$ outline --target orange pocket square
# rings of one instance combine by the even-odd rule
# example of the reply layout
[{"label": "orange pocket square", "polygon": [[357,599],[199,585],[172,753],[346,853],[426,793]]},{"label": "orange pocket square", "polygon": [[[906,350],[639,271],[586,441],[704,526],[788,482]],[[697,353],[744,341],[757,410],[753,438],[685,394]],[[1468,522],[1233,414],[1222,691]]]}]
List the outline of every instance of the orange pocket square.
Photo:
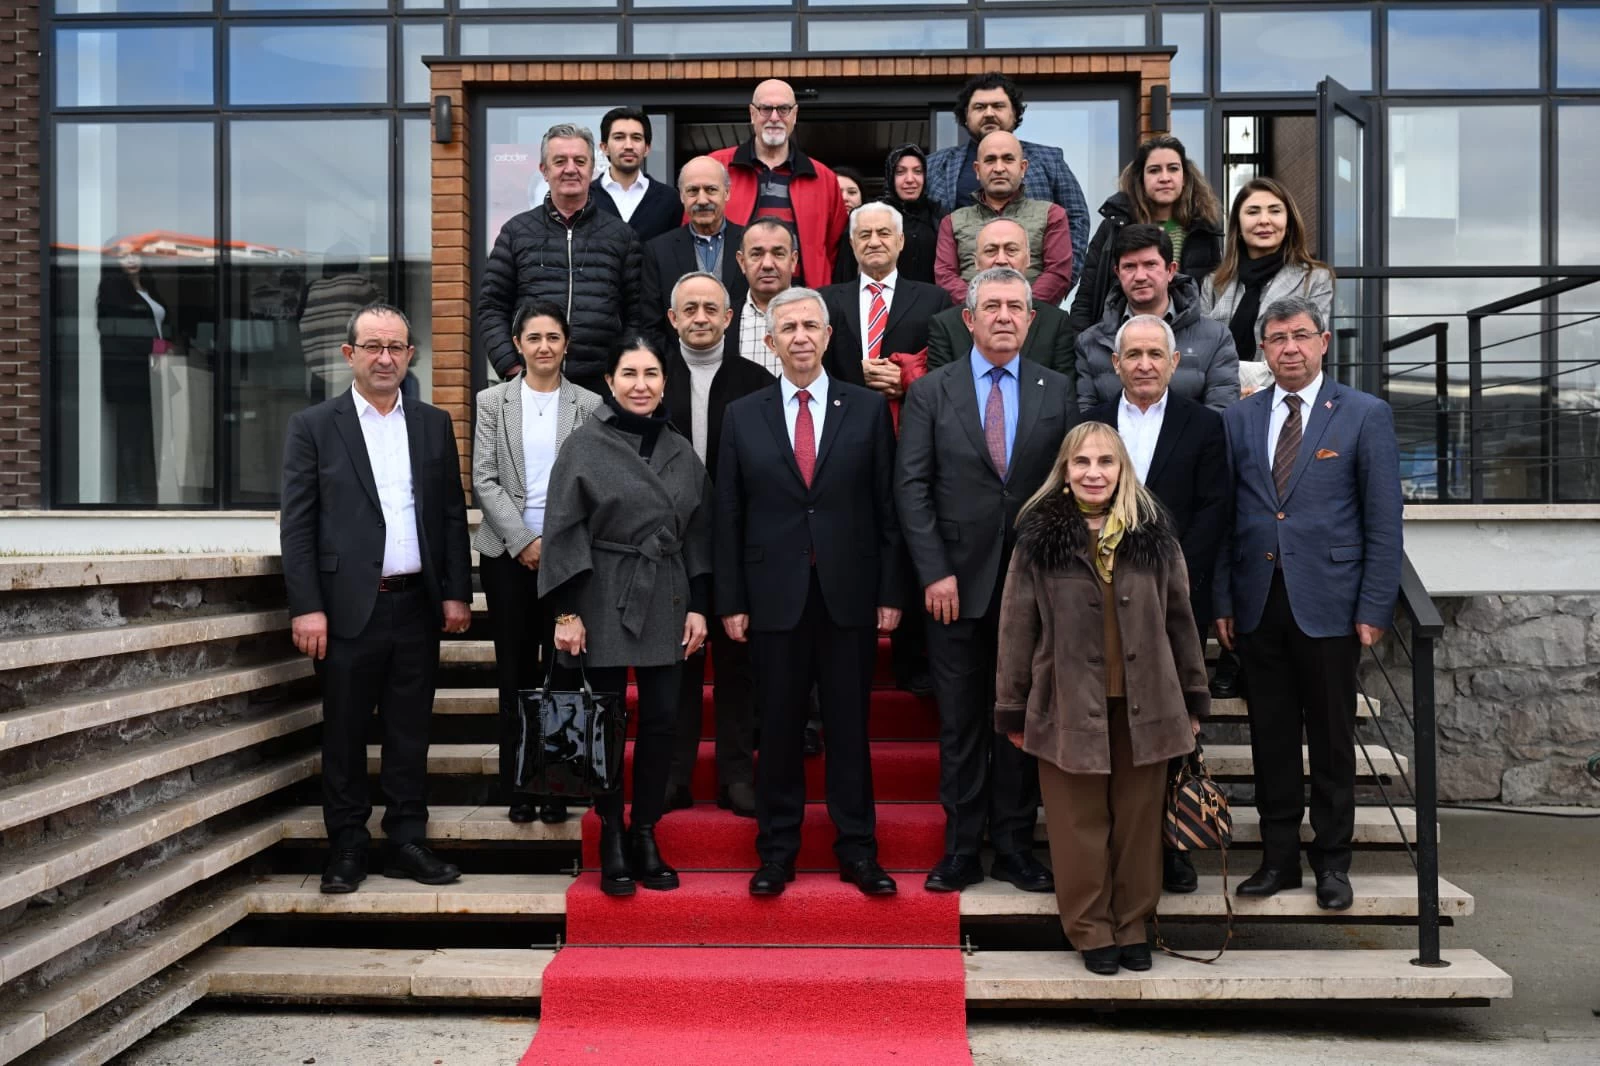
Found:
[{"label": "orange pocket square", "polygon": [[1319,449],[1315,454],[1315,459],[1320,460],[1335,458],[1339,456],[1338,452],[1327,449]]}]

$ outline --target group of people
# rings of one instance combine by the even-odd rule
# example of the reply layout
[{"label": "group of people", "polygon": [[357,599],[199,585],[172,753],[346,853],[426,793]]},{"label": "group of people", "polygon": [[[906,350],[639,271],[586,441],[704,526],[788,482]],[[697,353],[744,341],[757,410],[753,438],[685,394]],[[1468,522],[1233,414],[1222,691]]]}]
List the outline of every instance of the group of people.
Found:
[{"label": "group of people", "polygon": [[[655,837],[660,819],[689,804],[708,656],[712,659],[718,805],[759,822],[751,894],[774,897],[794,878],[805,809],[804,757],[826,745],[826,795],[841,877],[871,896],[898,890],[878,861],[867,712],[879,634],[892,635],[897,684],[936,699],[945,853],[923,881],[927,891],[957,892],[990,876],[1057,897],[1063,929],[1094,973],[1151,965],[1144,929],[1162,891],[1194,891],[1194,866],[1159,842],[1170,765],[1190,753],[1213,694],[1202,651],[1209,625],[1239,658],[1248,692],[1264,862],[1238,892],[1264,896],[1301,883],[1302,728],[1312,777],[1310,858],[1322,907],[1350,907],[1356,659],[1391,621],[1401,565],[1399,468],[1390,408],[1324,374],[1332,274],[1310,256],[1298,211],[1282,186],[1258,178],[1237,194],[1224,232],[1218,202],[1177,139],[1156,136],[1138,149],[1091,240],[1084,199],[1060,149],[1017,140],[1023,96],[1009,78],[988,73],[964,86],[956,107],[969,143],[928,155],[910,145],[888,157],[884,198],[847,208],[837,175],[792,142],[800,107],[787,83],[761,82],[750,103],[751,140],[683,165],[676,200],[642,172],[652,133],[643,112],[617,108],[601,124],[609,176],[594,182],[594,137],[576,125],[552,126],[540,147],[547,201],[507,221],[494,246],[476,310],[479,338],[504,381],[478,394],[471,478],[483,517],[474,539],[495,639],[508,817],[563,821],[565,805],[516,786],[517,693],[579,670],[595,690],[637,689],[631,811],[617,794],[599,800],[601,887],[612,896],[679,885]],[[283,475],[283,555],[296,646],[317,659],[325,696],[324,799],[331,850],[323,891],[354,891],[366,871],[365,721],[375,705],[382,719],[385,873],[441,884],[460,875],[425,846],[424,758],[439,634],[467,628],[471,562],[454,438],[443,412],[399,396],[410,344],[404,315],[380,303],[352,317],[345,347],[355,388],[292,419]],[[1033,855],[1040,798],[1049,822],[1050,869]]]}]

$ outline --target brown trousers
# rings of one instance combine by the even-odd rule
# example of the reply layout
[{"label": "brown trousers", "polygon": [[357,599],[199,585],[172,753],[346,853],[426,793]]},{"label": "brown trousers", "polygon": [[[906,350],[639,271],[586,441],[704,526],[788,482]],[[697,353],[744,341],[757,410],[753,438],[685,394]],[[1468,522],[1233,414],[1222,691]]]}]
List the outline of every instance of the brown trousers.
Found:
[{"label": "brown trousers", "polygon": [[1077,951],[1146,943],[1145,921],[1153,917],[1162,892],[1161,839],[1167,761],[1141,767],[1133,765],[1125,700],[1107,699],[1111,774],[1069,774],[1043,759],[1037,762],[1060,918],[1064,932]]}]

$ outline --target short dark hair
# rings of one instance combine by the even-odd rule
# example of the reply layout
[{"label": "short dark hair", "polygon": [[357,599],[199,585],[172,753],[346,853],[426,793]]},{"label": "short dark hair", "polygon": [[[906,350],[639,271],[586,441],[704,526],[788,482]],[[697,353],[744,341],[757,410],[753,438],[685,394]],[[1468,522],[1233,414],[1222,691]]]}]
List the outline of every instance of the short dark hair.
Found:
[{"label": "short dark hair", "polygon": [[405,326],[407,343],[411,342],[411,325],[408,318],[402,310],[388,303],[381,301],[375,301],[365,305],[351,315],[347,322],[346,343],[354,348],[357,342],[357,324],[363,316],[370,314],[398,317]]},{"label": "short dark hair", "polygon": [[785,233],[789,236],[792,248],[797,246],[794,232],[789,225],[778,219],[770,216],[763,216],[751,220],[746,226],[744,232],[741,236],[741,252],[743,243],[750,233],[758,229],[774,229]]},{"label": "short dark hair", "polygon": [[536,299],[519,304],[512,319],[512,337],[519,337],[529,320],[539,317],[549,317],[557,323],[564,338],[570,339],[570,328],[564,309],[559,303],[546,299]]},{"label": "short dark hair", "polygon": [[614,123],[619,120],[631,120],[639,122],[642,126],[644,139],[647,146],[652,144],[652,126],[649,118],[641,108],[624,106],[611,109],[603,116],[601,124],[601,142],[608,141]]},{"label": "short dark hair", "polygon": [[615,375],[621,359],[627,353],[640,350],[648,351],[657,361],[664,373],[666,369],[665,360],[657,343],[644,333],[638,332],[625,333],[611,349],[607,357],[605,375],[610,376]]},{"label": "short dark hair", "polygon": [[1016,126],[1020,127],[1026,106],[1021,88],[1009,77],[996,71],[990,71],[973,77],[964,84],[958,94],[953,112],[958,123],[965,127],[967,110],[974,92],[985,90],[1000,89],[1005,91],[1016,117]]},{"label": "short dark hair", "polygon": [[1135,223],[1122,226],[1113,245],[1113,264],[1118,263],[1126,255],[1152,248],[1158,249],[1164,263],[1171,264],[1175,259],[1171,238],[1162,226],[1154,224]]},{"label": "short dark hair", "polygon": [[855,168],[848,166],[836,166],[832,168],[837,176],[845,178],[855,182],[858,188],[864,188],[864,180],[862,174]]}]

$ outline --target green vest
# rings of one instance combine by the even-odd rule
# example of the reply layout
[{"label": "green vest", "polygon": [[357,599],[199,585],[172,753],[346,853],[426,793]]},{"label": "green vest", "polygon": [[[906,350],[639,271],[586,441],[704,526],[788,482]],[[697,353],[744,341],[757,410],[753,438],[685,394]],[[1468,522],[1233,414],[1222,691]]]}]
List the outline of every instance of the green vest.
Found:
[{"label": "green vest", "polygon": [[977,272],[975,259],[977,236],[983,226],[998,218],[1008,218],[1020,224],[1027,234],[1030,252],[1030,265],[1025,274],[1030,284],[1034,283],[1041,272],[1044,259],[1044,240],[1051,204],[1047,201],[1021,197],[1008,203],[1002,211],[997,212],[981,201],[955,211],[951,216],[953,235],[956,241],[959,271],[963,280],[969,282]]}]

